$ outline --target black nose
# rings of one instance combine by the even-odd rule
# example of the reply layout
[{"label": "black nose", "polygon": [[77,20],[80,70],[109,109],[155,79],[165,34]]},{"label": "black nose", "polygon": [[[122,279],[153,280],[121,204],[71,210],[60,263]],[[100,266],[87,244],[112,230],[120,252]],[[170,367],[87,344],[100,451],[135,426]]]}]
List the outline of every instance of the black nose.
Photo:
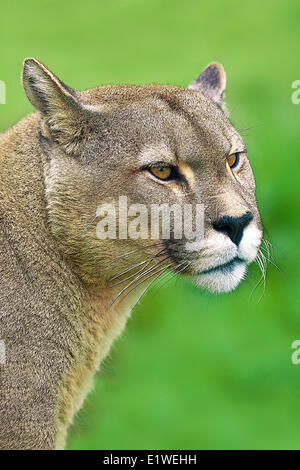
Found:
[{"label": "black nose", "polygon": [[251,212],[247,212],[242,216],[237,218],[228,216],[224,216],[217,221],[218,222],[213,223],[213,227],[218,231],[222,232],[227,235],[228,235],[232,242],[238,245],[242,238],[244,229],[249,223],[253,219],[253,215]]}]

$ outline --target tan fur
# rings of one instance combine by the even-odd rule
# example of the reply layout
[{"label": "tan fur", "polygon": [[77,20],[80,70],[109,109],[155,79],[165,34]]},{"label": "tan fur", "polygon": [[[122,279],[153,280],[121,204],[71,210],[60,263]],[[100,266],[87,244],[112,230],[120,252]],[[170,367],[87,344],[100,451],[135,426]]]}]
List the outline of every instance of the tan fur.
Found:
[{"label": "tan fur", "polygon": [[[7,356],[6,364],[0,364],[0,449],[51,449],[64,447],[68,427],[91,387],[93,376],[114,340],[121,332],[139,293],[151,280],[140,286],[124,300],[115,302],[108,308],[122,286],[109,287],[111,278],[134,264],[158,253],[159,247],[147,248],[150,240],[99,240],[96,234],[96,209],[102,202],[117,202],[120,195],[126,194],[132,203],[205,203],[207,214],[205,228],[208,238],[213,234],[212,221],[226,213],[237,217],[250,209],[254,215],[253,227],[260,231],[259,215],[256,207],[254,178],[246,156],[238,180],[226,168],[226,157],[234,147],[239,152],[244,145],[241,138],[219,106],[225,87],[224,70],[213,64],[213,73],[204,72],[205,83],[199,77],[193,84],[192,90],[169,86],[108,86],[82,92],[72,90],[57,79],[45,66],[31,58],[24,63],[23,80],[25,92],[37,111],[24,119],[0,137],[0,337],[5,343]],[[144,158],[157,159],[157,151],[162,159],[178,165],[187,181],[186,186],[175,182],[168,186],[154,179],[142,168]],[[175,268],[179,259],[190,259],[191,264],[186,273],[192,276],[210,263],[210,249],[192,256],[185,251],[184,243],[180,243],[167,260]],[[223,257],[220,250],[215,259]]]}]

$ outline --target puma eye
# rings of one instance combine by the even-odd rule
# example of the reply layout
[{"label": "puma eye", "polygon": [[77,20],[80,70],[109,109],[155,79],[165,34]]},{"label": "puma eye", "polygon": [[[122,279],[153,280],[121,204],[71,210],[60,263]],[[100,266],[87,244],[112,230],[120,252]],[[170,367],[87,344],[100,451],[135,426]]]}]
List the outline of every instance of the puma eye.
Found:
[{"label": "puma eye", "polygon": [[233,169],[237,167],[239,163],[240,159],[240,154],[238,153],[233,153],[235,154],[231,154],[227,159],[227,162],[230,168]]},{"label": "puma eye", "polygon": [[173,179],[175,176],[175,171],[172,167],[166,166],[156,166],[158,167],[153,167],[149,168],[150,173],[157,178],[161,180],[167,181]]}]

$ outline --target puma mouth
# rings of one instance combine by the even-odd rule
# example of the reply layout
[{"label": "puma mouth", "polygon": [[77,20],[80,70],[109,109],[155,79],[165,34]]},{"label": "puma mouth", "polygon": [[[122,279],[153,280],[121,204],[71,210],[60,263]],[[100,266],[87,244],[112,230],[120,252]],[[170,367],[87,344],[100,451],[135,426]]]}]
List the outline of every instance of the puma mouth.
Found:
[{"label": "puma mouth", "polygon": [[205,270],[198,273],[198,275],[213,274],[222,273],[227,274],[232,273],[235,267],[240,264],[245,264],[244,261],[237,257],[235,257],[230,261],[226,263],[217,266],[210,269]]}]

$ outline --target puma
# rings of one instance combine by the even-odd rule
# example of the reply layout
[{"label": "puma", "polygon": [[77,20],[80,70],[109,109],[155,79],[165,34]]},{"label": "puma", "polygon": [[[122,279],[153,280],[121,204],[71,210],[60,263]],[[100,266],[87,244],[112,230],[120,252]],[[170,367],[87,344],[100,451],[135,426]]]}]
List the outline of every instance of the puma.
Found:
[{"label": "puma", "polygon": [[[236,288],[245,276],[247,265],[255,260],[262,240],[262,230],[255,194],[255,183],[243,139],[231,123],[223,104],[226,78],[223,66],[211,63],[188,88],[160,85],[138,86],[105,86],[85,91],[74,90],[64,84],[40,62],[34,59],[24,61],[22,80],[25,92],[36,111],[0,136],[0,339],[5,348],[5,360],[0,366],[0,449],[60,449],[64,447],[68,427],[92,386],[93,377],[115,338],[120,334],[137,299],[153,280],[170,270],[188,277],[197,285],[214,292],[227,292]],[[175,240],[171,233],[169,240],[132,239],[120,237],[101,239],[97,236],[97,209],[100,204],[116,204],[124,194],[132,204],[204,204],[204,238],[196,244],[194,250],[188,249],[186,238]]]}]

